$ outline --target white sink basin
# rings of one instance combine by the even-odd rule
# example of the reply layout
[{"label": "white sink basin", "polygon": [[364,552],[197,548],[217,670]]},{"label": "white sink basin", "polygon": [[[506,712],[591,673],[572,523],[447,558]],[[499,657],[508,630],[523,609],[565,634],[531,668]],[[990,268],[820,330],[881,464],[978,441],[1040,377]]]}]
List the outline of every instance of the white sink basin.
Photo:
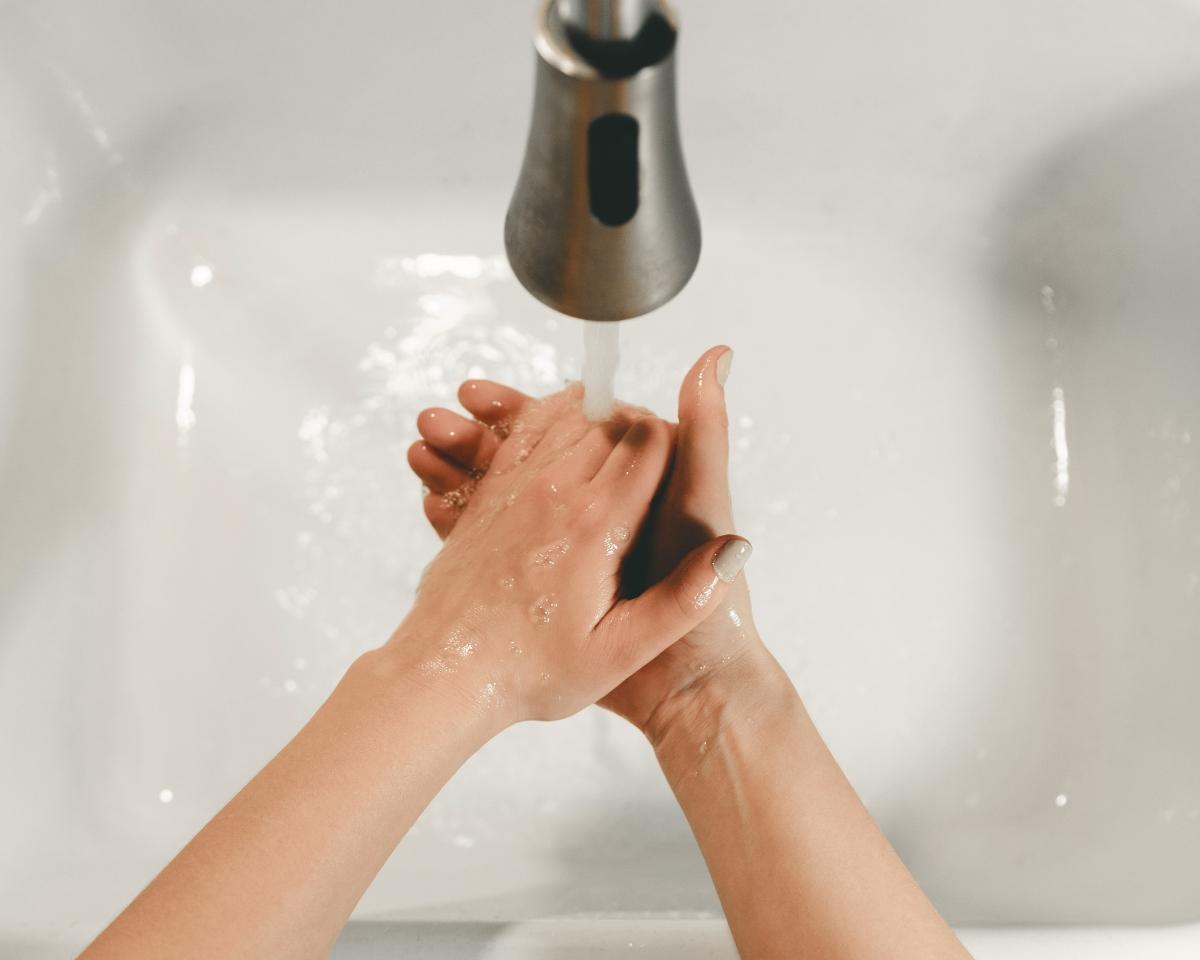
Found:
[{"label": "white sink basin", "polygon": [[[718,2],[686,4],[681,53],[683,131],[706,236],[695,281],[660,314],[624,325],[620,394],[670,414],[678,378],[705,345],[729,341],[738,355],[730,382],[739,522],[757,548],[750,576],[761,626],[860,791],[926,889],[957,924],[1026,928],[964,934],[978,957],[1197,956],[1200,909],[1200,322],[1200,186],[1200,6],[1180,1],[959,0],[807,5],[768,0],[750,16]],[[449,402],[463,377],[485,375],[542,393],[579,373],[580,326],[537,305],[506,271],[500,224],[521,156],[530,100],[532,11],[521,4],[348,1],[305,9],[277,0],[0,1],[0,820],[0,955],[60,957],[86,942],[305,720],[356,654],[386,638],[435,548],[403,457],[420,407]],[[652,957],[733,955],[703,863],[646,746],[619,721],[595,709],[564,723],[513,729],[472,760],[439,797],[372,886],[336,955],[367,958],[417,944],[430,956],[567,956],[639,948]]]}]

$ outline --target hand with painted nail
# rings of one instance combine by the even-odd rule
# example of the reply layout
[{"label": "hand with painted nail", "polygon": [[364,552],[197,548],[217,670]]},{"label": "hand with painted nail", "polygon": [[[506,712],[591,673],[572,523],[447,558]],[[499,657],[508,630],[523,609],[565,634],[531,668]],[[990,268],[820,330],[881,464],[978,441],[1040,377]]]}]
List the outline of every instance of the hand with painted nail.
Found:
[{"label": "hand with painted nail", "polygon": [[[685,617],[692,625],[658,639],[663,650],[599,701],[645,730],[702,850],[741,956],[748,958],[807,956],[838,960],[883,956],[908,960],[962,960],[967,954],[912,878],[851,787],[811,721],[791,681],[761,641],[751,619],[746,579],[736,576],[750,549],[745,541],[731,540],[716,562],[718,573],[737,582],[709,597],[680,595],[707,615]],[[635,591],[654,583],[715,536],[733,530],[727,475],[728,445],[724,385],[730,371],[731,351],[721,346],[706,352],[685,376],[679,399],[679,421],[670,476],[647,527],[648,562]],[[490,457],[507,422],[520,417],[533,401],[518,392],[487,381],[465,383],[459,397],[478,423],[440,411],[421,416],[422,441],[410,451],[410,464],[430,488],[425,511],[439,532],[454,538],[471,513],[473,483],[489,473]]]},{"label": "hand with painted nail", "polygon": [[[582,417],[577,386],[539,402],[523,401],[497,432],[442,409],[426,411],[419,420],[426,444],[414,447],[410,455],[429,485],[441,491],[426,503],[430,518],[448,537],[423,578],[414,608],[390,644],[415,672],[447,682],[477,704],[509,720],[562,718],[596,701],[660,653],[665,645],[694,628],[724,596],[746,553],[745,541],[729,536],[708,538],[635,595],[622,594],[621,571],[645,527],[652,499],[662,484],[672,453],[672,429],[659,418],[631,413],[597,424]],[[486,409],[502,411],[504,393],[494,390]]]},{"label": "hand with painted nail", "polygon": [[413,459],[440,496],[428,504],[430,519],[450,536],[425,573],[413,608],[387,644],[360,657],[303,730],[203,829],[83,955],[89,960],[135,956],[308,958],[326,955],[356,901],[405,832],[457,767],[504,727],[519,720],[562,718],[594,702],[658,655],[671,639],[689,632],[727,592],[745,545],[735,537],[714,537],[683,557],[659,582],[633,594],[622,591],[620,572],[642,534],[672,454],[672,427],[658,418],[632,411],[604,423],[590,423],[580,412],[578,388],[513,411],[502,429],[486,431],[444,410],[422,416],[422,432],[456,460],[432,461],[433,448],[414,448]]},{"label": "hand with painted nail", "polygon": [[[732,350],[721,345],[705,352],[686,374],[680,391],[673,466],[648,527],[640,582],[626,583],[627,590],[641,591],[665,577],[689,553],[716,537],[735,533],[728,484],[728,427],[723,388],[731,368]],[[750,543],[739,538],[720,556],[716,572],[734,585],[720,596],[697,595],[692,602],[701,602],[705,615],[689,629],[674,636],[661,654],[606,695],[599,703],[625,717],[657,741],[662,722],[699,686],[748,653],[765,654],[752,621],[747,585],[738,573],[750,555]],[[441,536],[448,537],[472,499],[479,478],[485,476],[509,424],[520,421],[538,402],[515,390],[490,381],[466,381],[458,395],[474,421],[444,409],[426,409],[417,419],[422,439],[409,448],[409,464],[429,489],[424,502],[427,517]],[[575,387],[554,399],[559,414],[582,418]],[[613,422],[620,425],[640,411],[624,405],[613,412]]]},{"label": "hand with painted nail", "polygon": [[[714,533],[730,527],[723,387],[729,351],[716,347],[691,368],[680,395],[680,429],[628,407],[601,424],[582,417],[577,387],[538,403],[492,383],[468,383],[461,396],[478,423],[441,410],[423,413],[411,461],[432,490],[425,509],[447,542],[426,573],[411,613],[387,644],[358,658],[303,730],[205,827],[82,955],[85,960],[167,956],[180,960],[237,957],[307,958],[326,956],[359,897],[422,810],[462,763],[505,726],[521,719],[563,717],[599,699],[649,732],[657,757],[700,843],[742,957],[957,959],[966,955],[877,829],[818,735],[790,682],[752,631],[743,583],[731,588],[750,550],[744,539]],[[629,576],[644,566],[633,554],[645,545],[649,572]],[[669,480],[651,517],[673,451]]]}]

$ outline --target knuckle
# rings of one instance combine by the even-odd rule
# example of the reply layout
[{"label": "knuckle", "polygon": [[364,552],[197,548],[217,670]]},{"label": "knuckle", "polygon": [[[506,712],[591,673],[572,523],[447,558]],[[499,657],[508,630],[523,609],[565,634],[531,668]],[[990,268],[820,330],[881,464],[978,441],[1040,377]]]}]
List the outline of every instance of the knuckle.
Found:
[{"label": "knuckle", "polygon": [[554,475],[547,473],[541,473],[531,481],[529,488],[534,497],[540,502],[550,502],[555,500],[559,497],[560,487]]}]

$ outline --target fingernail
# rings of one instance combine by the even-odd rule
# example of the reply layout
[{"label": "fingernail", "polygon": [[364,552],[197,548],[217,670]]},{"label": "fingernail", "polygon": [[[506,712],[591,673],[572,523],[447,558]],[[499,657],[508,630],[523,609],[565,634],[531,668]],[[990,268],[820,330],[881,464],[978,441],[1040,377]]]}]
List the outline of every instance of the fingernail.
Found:
[{"label": "fingernail", "polygon": [[732,349],[727,349],[718,359],[716,369],[716,377],[718,382],[721,386],[725,385],[731,369],[733,354]]},{"label": "fingernail", "polygon": [[722,581],[729,583],[735,580],[752,554],[753,548],[750,542],[742,538],[737,538],[727,542],[717,553],[713,560],[713,567],[716,574]]}]

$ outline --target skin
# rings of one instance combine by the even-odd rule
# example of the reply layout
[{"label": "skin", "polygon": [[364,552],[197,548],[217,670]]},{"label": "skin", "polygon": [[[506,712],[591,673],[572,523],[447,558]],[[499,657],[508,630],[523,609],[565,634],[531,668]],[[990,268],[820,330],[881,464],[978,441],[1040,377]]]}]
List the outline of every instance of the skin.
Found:
[{"label": "skin", "polygon": [[[669,576],[633,596],[622,587],[622,575],[671,459],[673,428],[655,417],[631,415],[596,425],[573,415],[579,395],[568,392],[524,409],[509,425],[506,438],[491,434],[487,474],[456,501],[454,530],[427,571],[410,613],[384,646],[361,656],[303,730],[219,813],[84,952],[84,958],[313,958],[326,956],[356,902],[412,823],[454,771],[489,739],[517,721],[565,717],[596,701],[661,653],[669,642],[693,629],[728,592],[729,584],[716,574],[718,557],[744,542],[730,536],[710,539],[672,568]],[[448,450],[469,454],[446,435]]]},{"label": "skin", "polygon": [[[823,741],[786,674],[766,648],[754,624],[744,576],[712,607],[712,612],[599,701],[644,731],[701,847],[741,955],[746,958],[960,958],[969,956],[918,886],[862,804]],[[648,530],[646,582],[653,582],[705,539],[734,530],[727,478],[728,434],[724,389],[731,354],[725,346],[706,351],[685,377],[679,397],[679,425],[673,466]],[[446,410],[426,410],[417,421],[423,439],[410,449],[409,463],[429,489],[424,510],[442,536],[453,532],[478,477],[487,472],[504,430],[532,401],[515,390],[487,381],[467,381],[458,395],[475,422]],[[617,418],[638,415],[626,407]]]}]

